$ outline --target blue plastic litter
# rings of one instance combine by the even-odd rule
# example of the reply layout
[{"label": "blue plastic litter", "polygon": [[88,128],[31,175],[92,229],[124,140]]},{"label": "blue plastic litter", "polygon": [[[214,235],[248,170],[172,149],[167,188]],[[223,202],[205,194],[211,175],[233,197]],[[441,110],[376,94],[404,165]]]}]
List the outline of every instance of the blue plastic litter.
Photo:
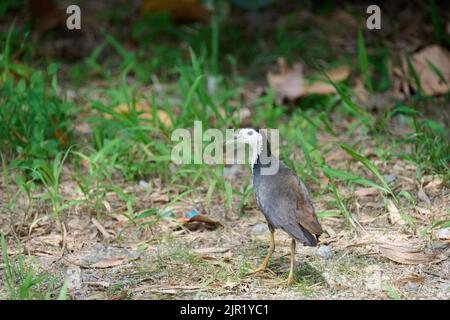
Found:
[{"label": "blue plastic litter", "polygon": [[190,211],[189,214],[188,212],[186,216],[189,220],[190,219],[195,216],[199,214],[198,213],[196,210],[194,210]]}]

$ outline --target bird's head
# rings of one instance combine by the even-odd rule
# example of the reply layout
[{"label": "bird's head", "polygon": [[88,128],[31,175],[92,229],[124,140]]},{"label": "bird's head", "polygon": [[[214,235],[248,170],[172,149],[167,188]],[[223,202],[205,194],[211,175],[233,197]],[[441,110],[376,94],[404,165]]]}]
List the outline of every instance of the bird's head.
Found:
[{"label": "bird's head", "polygon": [[259,129],[255,128],[243,128],[238,131],[232,138],[226,141],[226,145],[233,144],[233,145],[242,144],[248,144],[250,147],[249,161],[252,166],[256,163],[258,158],[261,154],[263,150],[263,136]]},{"label": "bird's head", "polygon": [[262,143],[263,138],[261,134],[258,129],[254,128],[244,128],[238,131],[238,132],[231,141],[227,142],[227,144],[232,143],[238,143],[247,144],[257,147],[255,146],[260,146]]},{"label": "bird's head", "polygon": [[250,147],[249,162],[252,166],[252,171],[255,165],[259,160],[261,165],[272,168],[271,163],[275,163],[276,168],[278,171],[278,160],[272,156],[270,147],[265,130],[251,127],[252,128],[243,128],[238,131],[232,138],[226,141],[225,145],[234,144],[248,144]]}]

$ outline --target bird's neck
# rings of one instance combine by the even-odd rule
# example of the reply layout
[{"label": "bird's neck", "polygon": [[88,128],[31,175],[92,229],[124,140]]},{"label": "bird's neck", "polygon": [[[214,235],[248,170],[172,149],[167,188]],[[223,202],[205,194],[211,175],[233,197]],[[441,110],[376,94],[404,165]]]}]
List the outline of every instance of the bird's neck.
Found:
[{"label": "bird's neck", "polygon": [[261,143],[258,143],[258,145],[256,149],[251,156],[252,171],[253,175],[259,175],[261,171],[261,168],[265,167],[269,167],[271,164],[272,157],[270,148],[270,144],[268,143],[267,139],[263,134],[262,136]]}]

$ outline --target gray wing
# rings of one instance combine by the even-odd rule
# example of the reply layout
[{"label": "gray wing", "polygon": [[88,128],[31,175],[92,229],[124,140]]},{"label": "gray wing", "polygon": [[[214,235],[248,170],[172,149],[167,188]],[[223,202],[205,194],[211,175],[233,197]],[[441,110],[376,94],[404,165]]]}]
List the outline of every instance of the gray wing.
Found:
[{"label": "gray wing", "polygon": [[317,219],[308,191],[300,179],[294,175],[291,171],[283,170],[280,174],[264,177],[265,183],[260,184],[258,192],[255,192],[257,203],[263,213],[270,224],[275,228],[280,228],[287,232],[291,236],[304,243],[313,245],[317,242],[313,235],[319,236],[323,231]]}]

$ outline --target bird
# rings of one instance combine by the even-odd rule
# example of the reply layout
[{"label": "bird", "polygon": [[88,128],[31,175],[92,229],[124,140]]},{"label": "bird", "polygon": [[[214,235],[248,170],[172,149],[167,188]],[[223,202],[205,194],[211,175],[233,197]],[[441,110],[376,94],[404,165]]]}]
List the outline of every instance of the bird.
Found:
[{"label": "bird", "polygon": [[[271,154],[270,145],[263,130],[256,128],[243,128],[224,144],[250,144],[250,159],[252,171],[252,182],[257,205],[265,217],[270,231],[270,244],[268,252],[261,265],[249,274],[254,274],[267,268],[271,257],[275,250],[275,229],[281,229],[291,237],[289,277],[278,284],[291,285],[294,281],[294,270],[296,246],[296,240],[306,246],[317,246],[318,238],[323,231],[315,213],[315,209],[308,191],[302,180],[289,169],[282,160]],[[264,175],[264,170],[274,163],[278,164],[278,171]]]}]

